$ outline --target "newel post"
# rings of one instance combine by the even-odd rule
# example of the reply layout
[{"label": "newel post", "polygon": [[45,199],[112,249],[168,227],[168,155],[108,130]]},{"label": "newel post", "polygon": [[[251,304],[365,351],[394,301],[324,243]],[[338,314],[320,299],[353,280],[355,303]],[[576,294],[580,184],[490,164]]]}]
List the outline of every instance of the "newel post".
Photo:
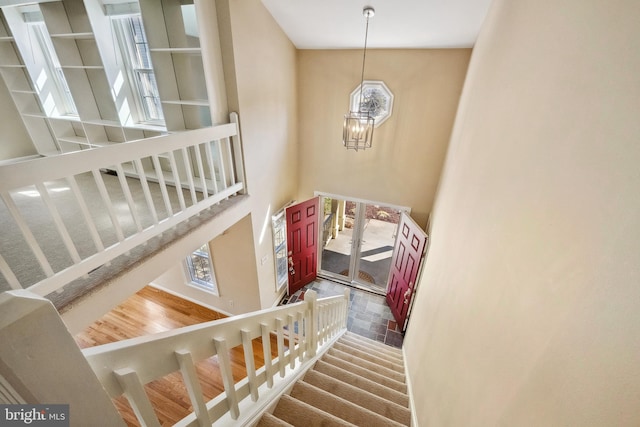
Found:
[{"label": "newel post", "polygon": [[350,290],[351,289],[347,288],[344,290],[345,306],[344,310],[342,314],[343,318],[342,326],[343,328],[347,328],[347,322],[349,309],[350,299]]},{"label": "newel post", "polygon": [[309,315],[308,320],[309,323],[308,328],[308,332],[310,336],[308,342],[309,344],[308,349],[308,353],[309,357],[315,357],[318,343],[318,318],[317,297],[317,293],[312,290],[305,291],[304,300],[308,305]]}]

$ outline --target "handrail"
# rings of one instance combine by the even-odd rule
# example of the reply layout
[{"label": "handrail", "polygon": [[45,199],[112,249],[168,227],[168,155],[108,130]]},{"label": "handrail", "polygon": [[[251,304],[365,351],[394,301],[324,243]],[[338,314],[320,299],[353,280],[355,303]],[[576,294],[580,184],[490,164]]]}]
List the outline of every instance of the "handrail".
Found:
[{"label": "handrail", "polygon": [[[349,293],[347,289],[343,295],[319,299],[314,291],[305,292],[305,301],[160,333],[85,349],[83,353],[109,395],[113,398],[125,394],[142,425],[159,426],[153,406],[144,390],[144,385],[173,372],[181,372],[195,411],[175,425],[185,426],[210,425],[214,422],[231,423],[252,418],[285,388],[300,372],[308,367],[315,356],[329,345],[331,338],[341,334],[346,328]],[[193,364],[213,356],[218,356],[225,392],[205,403]],[[243,347],[247,377],[237,382],[233,378],[228,351],[237,346]],[[255,368],[252,340],[261,338],[265,365],[259,369]],[[271,333],[277,336],[277,358],[271,358]],[[254,409],[244,410],[248,405]]]},{"label": "handrail", "polygon": [[[179,223],[232,196],[246,192],[237,114],[231,113],[231,123],[81,151],[0,166],[0,199],[4,202],[5,212],[16,226],[2,232],[4,237],[23,245],[24,251],[30,254],[46,277],[37,283],[29,283],[19,277],[17,266],[25,263],[24,254],[18,257],[11,248],[0,252],[0,274],[12,289],[26,288],[43,297],[170,229]],[[36,235],[45,223],[51,233],[58,235],[62,244],[59,249],[45,251]],[[38,217],[34,220],[21,204],[25,193],[40,200]],[[50,188],[53,181],[62,182],[68,196],[63,200]],[[105,170],[118,177],[111,190],[105,184]],[[71,218],[65,217],[64,212],[71,205],[76,208]],[[134,189],[138,190],[141,200],[135,201]],[[115,243],[108,237],[106,233],[115,234]],[[81,183],[89,183],[90,189],[83,188]],[[87,231],[78,238],[80,228]],[[95,208],[96,202],[101,203],[102,209]],[[59,261],[68,257],[68,262]]]}]

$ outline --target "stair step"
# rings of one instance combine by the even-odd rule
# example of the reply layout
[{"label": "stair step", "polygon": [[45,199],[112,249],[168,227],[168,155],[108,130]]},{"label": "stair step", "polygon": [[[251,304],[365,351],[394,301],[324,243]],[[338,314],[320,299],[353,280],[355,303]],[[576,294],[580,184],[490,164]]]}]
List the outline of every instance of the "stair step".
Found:
[{"label": "stair step", "polygon": [[326,354],[333,356],[342,360],[353,364],[372,373],[383,376],[403,384],[405,383],[405,376],[404,374],[369,361],[361,358],[351,353],[348,353],[335,348],[335,347],[330,348]]},{"label": "stair step", "polygon": [[361,359],[366,360],[380,366],[390,369],[404,375],[404,365],[402,362],[394,361],[390,361],[384,357],[380,357],[378,352],[364,351],[346,342],[337,341],[333,346],[333,348],[348,353]]},{"label": "stair step", "polygon": [[325,427],[350,427],[354,425],[335,416],[325,412],[313,406],[296,399],[288,395],[283,395],[280,399],[273,413],[274,416],[286,422],[295,427],[321,426]]},{"label": "stair step", "polygon": [[352,337],[345,334],[338,341],[363,351],[373,352],[379,357],[384,358],[392,362],[403,363],[404,359],[401,353],[399,354],[392,350],[397,350],[388,346],[384,345],[384,349],[377,345],[372,345],[366,342]]},{"label": "stair step", "polygon": [[292,425],[281,419],[275,416],[270,413],[264,413],[255,427],[288,427],[292,426]]},{"label": "stair step", "polygon": [[304,377],[305,382],[328,392],[335,396],[348,400],[360,406],[399,423],[403,425],[409,426],[411,422],[411,414],[409,409],[394,402],[352,385],[342,381],[342,377],[335,378],[315,370],[309,370]]},{"label": "stair step", "polygon": [[402,393],[406,393],[406,385],[393,379],[369,370],[351,362],[342,359],[326,353],[321,360],[343,369],[371,380],[385,386],[393,389]]},{"label": "stair step", "polygon": [[322,360],[318,360],[314,366],[313,370],[337,379],[360,389],[368,391],[377,396],[397,404],[408,409],[409,401],[408,396],[403,392],[398,391],[388,387],[375,381],[361,376],[347,369],[342,368]]},{"label": "stair step", "polygon": [[374,427],[398,427],[403,425],[349,401],[333,395],[326,391],[305,382],[302,380],[297,382],[291,392],[290,396],[340,418],[355,425],[362,425]]},{"label": "stair step", "polygon": [[402,350],[394,347],[389,346],[378,341],[373,340],[363,336],[350,332],[346,332],[342,337],[342,338],[350,340],[377,350],[384,353],[398,358],[403,360],[403,355]]}]

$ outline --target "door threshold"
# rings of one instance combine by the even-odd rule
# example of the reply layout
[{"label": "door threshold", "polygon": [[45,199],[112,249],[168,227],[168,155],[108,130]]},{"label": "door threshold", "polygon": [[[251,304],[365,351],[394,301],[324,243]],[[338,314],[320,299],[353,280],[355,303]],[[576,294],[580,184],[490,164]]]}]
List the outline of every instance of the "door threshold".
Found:
[{"label": "door threshold", "polygon": [[353,282],[350,282],[346,280],[341,280],[338,278],[328,275],[318,274],[318,277],[323,279],[347,286],[374,294],[382,296],[386,296],[386,291],[382,289]]}]

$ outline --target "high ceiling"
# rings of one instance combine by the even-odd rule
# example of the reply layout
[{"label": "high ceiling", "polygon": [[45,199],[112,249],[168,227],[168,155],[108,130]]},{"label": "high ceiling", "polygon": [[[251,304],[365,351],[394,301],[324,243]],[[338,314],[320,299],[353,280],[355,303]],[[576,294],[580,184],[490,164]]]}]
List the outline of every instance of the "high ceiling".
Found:
[{"label": "high ceiling", "polygon": [[365,6],[375,7],[376,14],[369,22],[368,48],[434,48],[473,47],[480,28],[492,0],[261,0],[296,47],[302,49],[332,49],[359,48],[363,47],[366,20],[361,12]]}]

